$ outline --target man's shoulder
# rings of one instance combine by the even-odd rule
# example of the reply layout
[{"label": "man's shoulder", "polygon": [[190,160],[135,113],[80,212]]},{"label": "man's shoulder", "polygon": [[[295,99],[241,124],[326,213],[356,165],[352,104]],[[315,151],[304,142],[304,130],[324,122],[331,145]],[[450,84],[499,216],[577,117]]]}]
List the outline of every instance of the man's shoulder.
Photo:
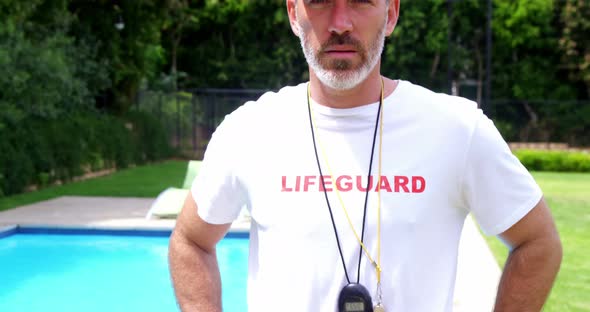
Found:
[{"label": "man's shoulder", "polygon": [[[279,104],[283,102],[291,101],[298,97],[305,96],[305,92],[307,87],[307,83],[301,83],[297,85],[287,86],[283,87],[277,91],[269,91],[263,94],[256,102],[259,102],[271,104]],[[278,103],[276,101],[282,101]]]},{"label": "man's shoulder", "polygon": [[459,96],[451,95],[440,92],[436,92],[423,86],[407,81],[401,80],[399,85],[404,91],[404,96],[416,104],[425,105],[432,109],[453,110],[476,110],[478,107],[477,103],[469,99]]},{"label": "man's shoulder", "polygon": [[271,111],[274,109],[279,109],[284,110],[289,105],[299,100],[304,99],[306,87],[306,83],[302,83],[294,86],[287,86],[283,87],[277,91],[268,91],[263,94],[256,100],[246,102],[235,111],[244,111],[240,113],[258,113],[261,111]]},{"label": "man's shoulder", "polygon": [[225,116],[222,125],[226,128],[234,129],[238,131],[244,131],[244,129],[253,129],[261,125],[269,126],[271,121],[279,119],[283,116],[289,116],[298,105],[298,101],[305,101],[305,96],[306,84],[304,83],[294,86],[287,86],[282,88],[277,91],[268,91],[261,95],[258,99],[245,102],[232,112]]},{"label": "man's shoulder", "polygon": [[441,129],[448,127],[452,129],[461,128],[470,132],[481,117],[483,113],[478,107],[477,103],[468,99],[463,97],[450,95],[443,93],[436,92],[424,87],[407,81],[400,81],[399,88],[399,97],[397,100],[401,108],[400,111],[417,122],[420,121],[431,125],[435,125]]}]

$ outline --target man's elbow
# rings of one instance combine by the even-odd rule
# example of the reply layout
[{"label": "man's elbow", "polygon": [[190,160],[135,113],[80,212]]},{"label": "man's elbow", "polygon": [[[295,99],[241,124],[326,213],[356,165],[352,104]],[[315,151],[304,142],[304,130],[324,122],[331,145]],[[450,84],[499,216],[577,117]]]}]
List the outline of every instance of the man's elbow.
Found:
[{"label": "man's elbow", "polygon": [[552,222],[551,226],[547,226],[541,238],[545,250],[545,254],[548,259],[555,268],[556,272],[559,268],[563,257],[563,248],[559,233],[554,222]]},{"label": "man's elbow", "polygon": [[563,256],[563,248],[561,240],[558,233],[555,231],[551,237],[547,238],[547,243],[549,251],[549,255],[553,262],[557,271],[559,268],[561,264]]},{"label": "man's elbow", "polygon": [[525,243],[510,252],[512,253],[516,251],[522,251],[519,258],[517,257],[519,264],[528,267],[532,266],[556,274],[559,270],[563,256],[563,248],[561,240],[557,232],[553,231],[535,239]]}]

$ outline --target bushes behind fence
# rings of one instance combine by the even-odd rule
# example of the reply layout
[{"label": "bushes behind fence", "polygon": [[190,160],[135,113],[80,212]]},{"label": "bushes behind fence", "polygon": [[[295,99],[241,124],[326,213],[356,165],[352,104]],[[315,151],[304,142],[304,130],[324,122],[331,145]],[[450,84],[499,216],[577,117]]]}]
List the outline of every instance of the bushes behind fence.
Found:
[{"label": "bushes behind fence", "polygon": [[514,153],[528,170],[537,171],[550,171],[573,172],[590,172],[590,153],[584,152],[556,151],[530,150],[522,149],[524,150],[516,150]]},{"label": "bushes behind fence", "polygon": [[43,186],[59,181],[64,182],[88,172],[117,168],[125,168],[131,165],[154,161],[170,156],[171,150],[162,127],[153,117],[140,113],[134,113],[124,118],[86,113],[55,120],[51,120],[29,117],[16,124],[5,123],[0,130],[0,197],[21,192],[31,185]]}]

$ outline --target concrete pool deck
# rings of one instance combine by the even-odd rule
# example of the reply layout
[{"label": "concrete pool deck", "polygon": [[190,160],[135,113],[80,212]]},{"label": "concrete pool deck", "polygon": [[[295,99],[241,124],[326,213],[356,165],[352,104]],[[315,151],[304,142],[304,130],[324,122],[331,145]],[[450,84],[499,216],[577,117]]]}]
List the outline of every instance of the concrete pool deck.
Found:
[{"label": "concrete pool deck", "polygon": [[[72,227],[118,229],[173,229],[175,222],[171,219],[145,219],[154,198],[85,197],[73,196],[65,196],[0,212],[0,228],[14,225],[33,226]],[[468,217],[465,223],[460,243],[457,278],[455,287],[454,312],[487,312],[492,311],[497,285],[501,272],[486,243],[472,219]],[[232,231],[249,231],[249,222],[246,218],[235,222],[232,226]]]}]

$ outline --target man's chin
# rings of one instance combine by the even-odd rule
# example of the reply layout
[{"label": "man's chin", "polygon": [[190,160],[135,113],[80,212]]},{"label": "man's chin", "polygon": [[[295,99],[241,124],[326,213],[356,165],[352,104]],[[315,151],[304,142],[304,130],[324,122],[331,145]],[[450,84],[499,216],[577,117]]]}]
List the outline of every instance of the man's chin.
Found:
[{"label": "man's chin", "polygon": [[324,74],[318,75],[319,80],[325,85],[333,89],[340,90],[348,90],[352,89],[361,83],[362,81],[361,77],[356,73],[349,74],[349,73],[344,74],[341,72],[333,73],[335,72],[324,72]]}]

